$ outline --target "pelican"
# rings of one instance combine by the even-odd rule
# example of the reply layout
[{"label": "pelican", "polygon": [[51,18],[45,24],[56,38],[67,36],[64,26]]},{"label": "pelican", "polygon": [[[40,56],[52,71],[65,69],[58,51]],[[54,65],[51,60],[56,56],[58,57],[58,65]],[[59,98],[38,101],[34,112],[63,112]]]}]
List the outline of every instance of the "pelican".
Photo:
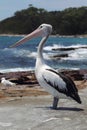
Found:
[{"label": "pelican", "polygon": [[48,24],[43,24],[39,26],[36,30],[31,33],[27,35],[23,38],[11,46],[11,48],[21,45],[21,44],[26,42],[31,39],[39,36],[42,36],[42,39],[39,44],[37,51],[37,57],[36,61],[35,74],[38,81],[41,87],[45,88],[46,91],[52,95],[53,95],[54,98],[53,103],[53,108],[56,109],[58,104],[59,98],[70,98],[81,104],[81,102],[80,98],[78,94],[78,91],[73,81],[68,77],[58,72],[57,71],[46,64],[45,65],[45,61],[43,57],[43,52],[42,54],[43,50],[44,44],[48,38],[52,31],[52,26]]}]

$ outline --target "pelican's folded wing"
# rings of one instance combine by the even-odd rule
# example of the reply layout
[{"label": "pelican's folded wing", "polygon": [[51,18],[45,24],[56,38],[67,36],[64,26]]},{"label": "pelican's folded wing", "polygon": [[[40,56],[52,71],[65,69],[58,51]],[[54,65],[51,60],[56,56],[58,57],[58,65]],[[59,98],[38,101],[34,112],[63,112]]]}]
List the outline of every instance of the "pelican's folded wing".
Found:
[{"label": "pelican's folded wing", "polygon": [[64,76],[63,74],[59,73],[52,69],[46,69],[46,72],[43,73],[43,77],[46,83],[50,85],[50,86],[54,88],[58,91],[67,95],[68,97],[70,93],[71,96],[71,93],[74,93],[78,91],[76,87],[75,86],[74,82],[68,77]]}]

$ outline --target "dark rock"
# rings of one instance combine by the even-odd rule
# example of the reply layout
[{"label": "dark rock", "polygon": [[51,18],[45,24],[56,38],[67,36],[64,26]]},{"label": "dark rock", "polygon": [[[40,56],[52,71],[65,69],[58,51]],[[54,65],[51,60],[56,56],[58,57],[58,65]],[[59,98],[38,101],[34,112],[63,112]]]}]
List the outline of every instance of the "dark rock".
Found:
[{"label": "dark rock", "polygon": [[83,48],[87,49],[87,46],[81,46],[83,47],[79,46],[81,47],[74,47],[62,48],[54,48],[51,50],[58,51],[69,51],[77,49]]},{"label": "dark rock", "polygon": [[58,51],[56,50],[63,51],[69,51],[77,49],[75,48],[72,47],[68,48],[53,48],[52,50]]},{"label": "dark rock", "polygon": [[4,78],[8,79],[13,82],[19,84],[23,85],[26,84],[37,84],[37,81],[35,75],[33,71],[26,71],[24,72],[16,72],[2,73],[0,76],[0,80],[2,77],[6,77]]},{"label": "dark rock", "polygon": [[82,71],[84,70],[65,70],[60,73],[63,73],[65,75],[69,76],[74,80],[83,80],[83,77],[84,75],[87,71],[87,70]]},{"label": "dark rock", "polygon": [[53,58],[56,59],[60,59],[66,57],[68,57],[68,54],[57,54],[59,55],[55,55],[51,56],[52,60]]},{"label": "dark rock", "polygon": [[[27,84],[32,85],[36,84],[34,85],[38,84],[38,83],[35,76],[34,71],[26,71],[24,72],[16,72],[4,73],[0,74],[0,80],[2,77],[6,77],[4,78],[8,79],[13,82],[17,84],[21,84],[22,85]],[[83,80],[84,75],[87,74],[87,70],[60,70],[61,74],[62,72],[63,74],[68,76],[72,78],[72,80],[79,80],[77,81],[82,80]]]}]

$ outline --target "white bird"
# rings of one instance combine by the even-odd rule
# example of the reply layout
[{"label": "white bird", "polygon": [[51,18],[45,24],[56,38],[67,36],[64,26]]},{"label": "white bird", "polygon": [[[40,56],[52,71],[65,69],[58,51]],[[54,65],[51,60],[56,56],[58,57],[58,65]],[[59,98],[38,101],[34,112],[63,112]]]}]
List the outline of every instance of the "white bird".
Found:
[{"label": "white bird", "polygon": [[11,48],[20,45],[25,42],[29,40],[38,36],[42,36],[42,39],[38,47],[37,51],[37,55],[35,71],[36,77],[40,85],[41,86],[45,88],[47,92],[48,92],[53,95],[54,99],[53,104],[53,108],[56,109],[57,107],[58,102],[59,98],[69,98],[73,99],[79,103],[81,104],[81,102],[80,98],[78,94],[78,91],[73,81],[68,77],[67,77],[64,75],[58,72],[49,66],[45,64],[45,60],[44,60],[42,52],[43,52],[43,48],[44,44],[48,38],[52,31],[52,26],[48,24],[44,24],[40,25],[37,29],[20,40],[13,45],[12,44]]},{"label": "white bird", "polygon": [[17,84],[10,82],[12,81],[7,80],[3,77],[2,79],[1,77],[1,84],[3,84],[5,86],[15,86]]}]

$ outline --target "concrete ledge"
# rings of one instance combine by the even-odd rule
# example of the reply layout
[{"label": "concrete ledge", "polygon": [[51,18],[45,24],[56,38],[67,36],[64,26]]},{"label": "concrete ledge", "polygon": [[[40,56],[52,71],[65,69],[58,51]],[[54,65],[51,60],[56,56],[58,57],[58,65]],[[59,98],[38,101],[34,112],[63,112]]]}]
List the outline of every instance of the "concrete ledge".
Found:
[{"label": "concrete ledge", "polygon": [[0,101],[0,130],[87,130],[87,87],[86,89],[80,90],[80,95],[83,103],[80,105],[73,101],[69,100],[64,100],[64,99],[59,101],[59,107],[57,110],[53,110],[51,107],[52,103],[52,96],[48,95],[44,96],[40,96],[22,97],[14,97],[5,99]]}]

